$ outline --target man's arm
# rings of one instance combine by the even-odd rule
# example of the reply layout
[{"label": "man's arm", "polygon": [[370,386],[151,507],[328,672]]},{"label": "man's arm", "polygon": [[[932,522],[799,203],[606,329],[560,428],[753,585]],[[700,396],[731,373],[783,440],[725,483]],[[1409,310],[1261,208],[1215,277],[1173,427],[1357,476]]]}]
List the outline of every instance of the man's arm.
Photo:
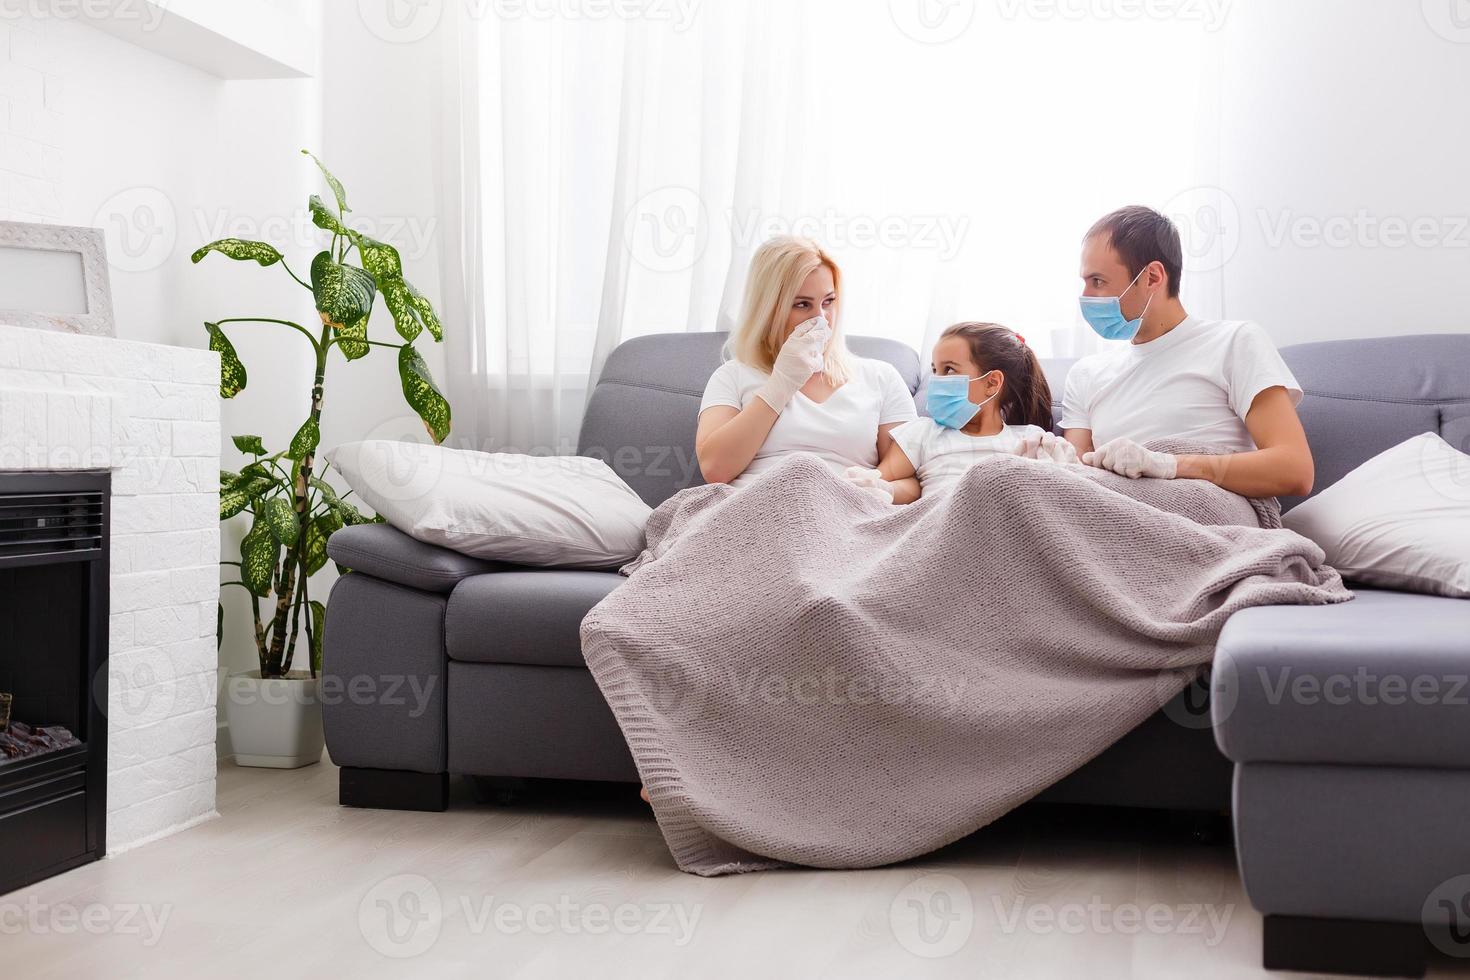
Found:
[{"label": "man's arm", "polygon": [[1286,388],[1278,386],[1264,390],[1256,396],[1244,421],[1258,449],[1251,452],[1219,456],[1177,456],[1177,477],[1203,479],[1246,497],[1307,496],[1314,485],[1314,463],[1305,432]]},{"label": "man's arm", "polygon": [[1063,431],[1064,438],[1076,449],[1079,457],[1094,450],[1092,429],[1071,428]]}]

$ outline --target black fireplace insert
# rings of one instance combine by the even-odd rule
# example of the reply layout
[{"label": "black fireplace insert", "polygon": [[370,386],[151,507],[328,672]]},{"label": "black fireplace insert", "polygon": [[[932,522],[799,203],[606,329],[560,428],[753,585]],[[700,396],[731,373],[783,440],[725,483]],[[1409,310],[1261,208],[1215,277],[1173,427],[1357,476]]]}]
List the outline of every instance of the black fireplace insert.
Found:
[{"label": "black fireplace insert", "polygon": [[109,534],[110,516],[110,474],[106,471],[0,472],[0,895],[101,857],[105,852]]}]

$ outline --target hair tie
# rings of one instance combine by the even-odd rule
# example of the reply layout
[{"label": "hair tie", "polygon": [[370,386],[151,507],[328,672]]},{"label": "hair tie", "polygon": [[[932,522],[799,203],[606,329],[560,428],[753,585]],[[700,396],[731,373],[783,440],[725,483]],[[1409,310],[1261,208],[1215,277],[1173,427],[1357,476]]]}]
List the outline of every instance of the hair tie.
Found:
[{"label": "hair tie", "polygon": [[1022,346],[1026,346],[1026,341],[1024,336],[1015,331],[1015,336],[1018,341]]}]

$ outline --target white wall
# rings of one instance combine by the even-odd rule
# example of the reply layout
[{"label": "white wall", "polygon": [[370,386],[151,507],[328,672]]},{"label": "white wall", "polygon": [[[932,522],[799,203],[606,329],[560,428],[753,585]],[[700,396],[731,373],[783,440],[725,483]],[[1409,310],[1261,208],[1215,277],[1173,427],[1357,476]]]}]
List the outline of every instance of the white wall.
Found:
[{"label": "white wall", "polygon": [[[1470,86],[1470,32],[1448,29],[1452,0],[1381,2],[1371,0],[1236,0],[1221,35],[1219,183],[1238,215],[1233,239],[1227,227],[1223,282],[1225,315],[1259,320],[1280,344],[1341,338],[1470,330],[1470,120],[1463,103]],[[1416,222],[1422,239],[1411,240]]]},{"label": "white wall", "polygon": [[[329,34],[320,78],[296,80],[225,81],[72,19],[33,16],[0,19],[0,218],[99,226],[107,232],[118,337],[145,342],[204,347],[203,321],[248,314],[291,319],[316,330],[310,296],[281,271],[211,256],[195,267],[188,260],[195,247],[222,236],[264,239],[279,247],[300,276],[324,241],[305,211],[308,194],[331,195],[301,148],[313,149],[347,185],[353,224],[401,248],[408,277],[433,299],[439,294],[435,235],[433,113],[439,83],[438,43],[393,45],[372,33],[358,15],[357,4],[295,3],[304,31]],[[241,461],[228,438],[239,433],[261,434],[272,447],[282,447],[308,412],[311,366],[306,343],[288,328],[243,324],[226,327],[251,375],[248,387],[222,408],[223,466],[236,469]],[[393,351],[379,350],[350,365],[335,355],[330,362],[323,425],[324,447],[372,435],[402,436],[422,428],[403,402]],[[227,631],[220,664],[228,670],[250,669],[256,662],[244,590],[225,589]],[[425,340],[418,345],[437,378],[445,378],[442,348]],[[237,519],[224,530],[223,553],[235,558],[243,528]],[[374,337],[395,338],[391,318],[380,308],[370,328]],[[330,565],[313,583],[313,594],[324,598],[336,574]],[[249,0],[288,11],[283,0]]]},{"label": "white wall", "polygon": [[[312,253],[297,231],[308,194],[322,188],[315,168],[298,150],[321,147],[321,93],[317,80],[224,81],[73,19],[12,14],[0,21],[0,218],[98,226],[106,230],[118,338],[161,344],[205,348],[204,320],[253,314],[317,322],[309,296],[279,271],[212,257],[195,267],[188,256],[199,245],[223,235],[268,239],[295,257],[294,265],[304,270]],[[287,440],[306,413],[311,372],[289,330],[242,325],[230,329],[252,380],[245,393],[222,407],[225,467],[238,467],[238,456],[227,438],[234,433],[255,432],[278,444]],[[243,589],[226,589],[227,637],[222,663],[244,669],[255,663]],[[300,4],[302,30],[318,33],[316,3]],[[225,531],[224,552],[236,552],[243,529],[232,526]]]}]

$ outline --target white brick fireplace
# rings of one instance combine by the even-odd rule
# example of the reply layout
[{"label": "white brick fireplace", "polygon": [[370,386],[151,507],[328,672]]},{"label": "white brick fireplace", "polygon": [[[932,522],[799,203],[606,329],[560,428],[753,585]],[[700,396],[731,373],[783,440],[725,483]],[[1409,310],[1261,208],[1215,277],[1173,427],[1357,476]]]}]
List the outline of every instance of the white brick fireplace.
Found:
[{"label": "white brick fireplace", "polygon": [[215,816],[217,654],[215,638],[219,577],[218,475],[220,446],[217,354],[202,350],[81,336],[0,325],[0,470],[106,468],[112,471],[112,516],[107,845],[112,854]]}]

